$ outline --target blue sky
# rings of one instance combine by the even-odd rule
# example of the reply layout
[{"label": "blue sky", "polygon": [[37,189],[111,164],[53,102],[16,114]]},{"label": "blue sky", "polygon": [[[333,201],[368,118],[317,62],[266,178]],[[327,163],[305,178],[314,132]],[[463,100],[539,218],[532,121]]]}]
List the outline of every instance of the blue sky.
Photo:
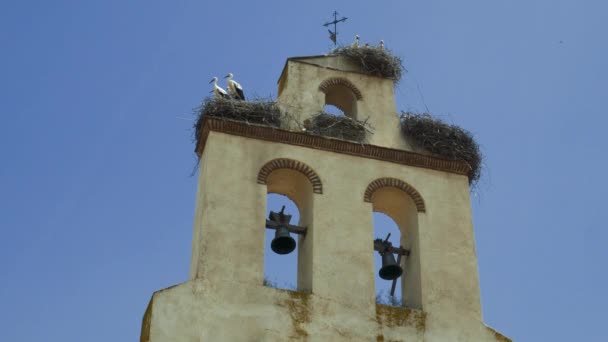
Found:
[{"label": "blue sky", "polygon": [[190,175],[195,163],[191,125],[192,110],[209,91],[208,79],[231,72],[250,94],[275,97],[277,79],[286,57],[326,53],[331,44],[322,25],[335,9],[349,17],[338,38],[348,44],[357,33],[365,43],[384,39],[387,47],[403,57],[408,73],[396,90],[397,107],[404,110],[427,110],[474,133],[486,157],[485,172],[472,201],[485,322],[519,341],[606,341],[605,310],[608,305],[607,244],[605,196],[608,191],[605,130],[608,69],[608,5],[600,0],[426,1],[307,1],[303,2],[271,1],[212,2],[194,1],[58,1],[4,1],[0,13],[0,252],[0,341],[137,341],[142,315],[153,291],[187,280],[189,265],[196,179]]}]

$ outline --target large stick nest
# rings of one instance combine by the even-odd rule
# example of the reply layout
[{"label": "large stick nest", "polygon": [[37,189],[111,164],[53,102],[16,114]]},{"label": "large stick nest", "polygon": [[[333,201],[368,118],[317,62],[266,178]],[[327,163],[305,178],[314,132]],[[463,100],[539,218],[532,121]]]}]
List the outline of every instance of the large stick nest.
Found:
[{"label": "large stick nest", "polygon": [[347,116],[339,116],[322,112],[303,122],[307,132],[318,135],[333,137],[340,139],[361,142],[365,142],[366,133],[371,133],[371,128],[367,122],[353,119]]},{"label": "large stick nest", "polygon": [[443,158],[463,161],[467,163],[471,169],[469,176],[469,181],[472,185],[480,179],[482,161],[483,157],[478,146],[471,133],[457,126],[448,124],[434,117],[427,113],[420,114],[416,113],[402,113],[401,118],[402,130],[406,137],[415,145]]},{"label": "large stick nest", "polygon": [[401,59],[397,56],[393,55],[389,50],[371,46],[365,47],[367,46],[352,47],[348,46],[338,48],[332,51],[332,54],[344,56],[349,59],[360,65],[365,72],[372,75],[391,79],[397,82],[401,79],[404,70]]},{"label": "large stick nest", "polygon": [[281,113],[279,108],[274,101],[263,100],[245,101],[230,99],[225,99],[205,98],[203,102],[195,111],[198,116],[194,126],[197,144],[202,128],[203,118],[207,116],[240,121],[256,124],[260,124],[275,127],[279,127],[281,123]]}]

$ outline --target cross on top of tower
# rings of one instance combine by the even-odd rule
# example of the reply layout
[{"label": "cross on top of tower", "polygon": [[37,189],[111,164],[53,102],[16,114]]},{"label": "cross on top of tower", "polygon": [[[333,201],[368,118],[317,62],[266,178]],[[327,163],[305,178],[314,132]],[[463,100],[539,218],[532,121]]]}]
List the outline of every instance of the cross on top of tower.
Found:
[{"label": "cross on top of tower", "polygon": [[337,29],[337,25],[339,22],[343,22],[347,20],[348,19],[347,17],[343,17],[339,19],[338,18],[338,12],[334,10],[333,14],[334,20],[323,24],[324,27],[327,27],[331,25],[334,25],[334,30],[328,29],[328,31],[330,35],[330,40],[334,41],[334,46],[338,45],[337,44],[337,36],[338,32]]}]

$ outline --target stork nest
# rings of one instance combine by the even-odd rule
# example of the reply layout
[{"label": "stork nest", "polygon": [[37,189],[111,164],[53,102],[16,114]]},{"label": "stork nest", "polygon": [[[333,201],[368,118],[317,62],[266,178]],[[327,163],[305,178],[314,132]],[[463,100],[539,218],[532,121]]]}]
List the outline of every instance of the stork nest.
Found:
[{"label": "stork nest", "polygon": [[251,101],[245,101],[230,99],[224,99],[206,98],[200,106],[194,110],[197,117],[194,125],[196,142],[198,145],[204,117],[208,116],[232,120],[242,121],[247,123],[258,124],[274,127],[279,127],[281,123],[281,113],[279,108],[274,101],[259,99]]},{"label": "stork nest", "polygon": [[345,47],[340,47],[332,51],[332,54],[343,56],[360,65],[363,71],[371,75],[392,79],[396,82],[400,80],[405,70],[402,64],[401,58],[393,54],[388,50],[373,46],[363,46],[355,47],[347,46]]},{"label": "stork nest", "polygon": [[361,121],[345,116],[340,116],[329,114],[324,112],[320,112],[304,122],[304,126],[307,132],[312,134],[359,142],[365,142],[367,133],[372,133],[370,125],[366,121]]},{"label": "stork nest", "polygon": [[469,183],[473,185],[480,179],[483,158],[478,145],[474,139],[472,134],[466,130],[454,125],[447,124],[427,113],[415,113],[403,112],[401,116],[401,124],[402,130],[406,137],[415,145],[441,157],[452,160],[458,160],[466,162],[470,166],[469,179]]}]

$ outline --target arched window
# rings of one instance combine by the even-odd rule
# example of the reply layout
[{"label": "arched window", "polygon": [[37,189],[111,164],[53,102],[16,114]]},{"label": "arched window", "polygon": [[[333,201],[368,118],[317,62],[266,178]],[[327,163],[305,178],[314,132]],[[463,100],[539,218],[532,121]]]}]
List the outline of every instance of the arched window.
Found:
[{"label": "arched window", "polygon": [[[265,239],[264,262],[264,285],[266,286],[291,290],[297,290],[297,283],[298,247],[291,253],[283,255],[276,254],[271,249],[271,244],[275,236],[275,230],[266,229]],[[299,222],[300,215],[297,205],[286,196],[274,193],[267,193],[266,218],[271,211],[279,211],[284,205],[286,213],[292,216],[291,222],[295,224]],[[297,241],[298,237],[291,235]]]},{"label": "arched window", "polygon": [[[384,304],[394,306],[402,306],[402,290],[401,281],[396,281],[396,287],[394,291],[394,296],[391,296],[392,285],[392,281],[387,281],[381,278],[380,277],[378,272],[382,266],[382,256],[377,252],[374,253],[375,278],[376,302],[380,304]],[[373,212],[374,236],[375,239],[385,239],[390,233],[389,243],[390,241],[394,247],[399,247],[401,243],[401,235],[399,227],[389,216],[380,212]],[[400,265],[404,265],[402,261]]]},{"label": "arched window", "polygon": [[[326,110],[329,104],[330,105],[338,108],[341,113],[354,119],[357,119],[357,101],[361,99],[362,97],[360,92],[351,82],[344,78],[331,78],[324,81],[318,88],[325,94],[325,104]],[[333,114],[335,113],[329,112]]]},{"label": "arched window", "polygon": [[[390,291],[392,281],[380,280],[376,283],[385,282],[377,287],[376,293],[380,295],[381,302],[392,305],[403,305],[410,308],[422,309],[421,300],[420,268],[418,246],[418,215],[425,210],[422,198],[415,189],[406,183],[396,179],[384,178],[371,183],[366,191],[365,200],[372,203],[374,219],[374,238],[385,238],[387,233],[391,232],[391,241],[394,247],[401,247],[409,251],[409,256],[403,256],[400,265],[403,269],[403,275],[396,280],[399,286],[396,289],[394,298],[386,297],[386,290]],[[380,261],[377,262],[376,273],[379,271]],[[399,232],[397,239],[396,235],[397,228]]]},{"label": "arched window", "polygon": [[[322,194],[322,185],[319,178],[311,168],[300,162],[289,159],[275,159],[263,166],[258,175],[258,183],[267,184],[267,213],[271,211],[279,212],[285,204],[285,214],[292,215],[290,224],[308,228],[304,235],[290,234],[297,241],[296,250],[289,254],[277,255],[270,248],[270,243],[275,235],[275,230],[267,229],[265,252],[265,283],[270,286],[275,284],[279,287],[293,289],[304,292],[312,292],[312,235],[314,231],[312,224],[312,205],[313,193]],[[289,274],[295,270],[297,277],[295,287],[288,284],[294,279]],[[279,274],[284,274],[288,277],[279,277]]]}]

